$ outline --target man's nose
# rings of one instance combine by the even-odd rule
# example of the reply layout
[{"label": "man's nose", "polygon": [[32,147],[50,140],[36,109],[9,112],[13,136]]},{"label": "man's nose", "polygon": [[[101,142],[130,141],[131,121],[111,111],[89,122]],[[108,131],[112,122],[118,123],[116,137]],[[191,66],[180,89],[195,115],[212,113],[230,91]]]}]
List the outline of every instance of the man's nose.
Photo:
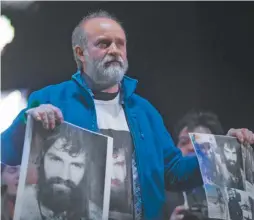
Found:
[{"label": "man's nose", "polygon": [[108,52],[109,55],[118,56],[120,55],[120,52],[116,44],[113,42],[110,46]]},{"label": "man's nose", "polygon": [[60,175],[60,176],[63,180],[67,180],[70,179],[70,170],[68,165],[65,165],[61,171],[59,175]]}]

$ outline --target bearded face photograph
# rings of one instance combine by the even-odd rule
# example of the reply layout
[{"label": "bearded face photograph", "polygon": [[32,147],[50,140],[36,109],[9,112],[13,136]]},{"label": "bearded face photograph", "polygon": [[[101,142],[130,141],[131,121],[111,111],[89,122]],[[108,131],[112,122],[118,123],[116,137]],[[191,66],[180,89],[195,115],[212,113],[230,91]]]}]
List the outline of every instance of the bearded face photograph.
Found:
[{"label": "bearded face photograph", "polygon": [[110,196],[109,217],[110,219],[131,220],[133,219],[133,207],[134,205],[132,201],[133,200],[132,185],[132,162],[131,164],[133,153],[133,149],[131,137],[129,132],[123,130],[105,129],[101,129],[101,133],[111,137],[113,137],[113,156],[112,160],[113,164],[112,168],[111,185],[110,189],[111,191]]},{"label": "bearded face photograph", "polygon": [[[109,201],[109,194],[105,188],[110,185],[110,166],[111,162],[106,159],[110,160],[113,150],[111,138],[85,130],[65,122],[51,131],[43,129],[42,126],[34,121],[31,128],[27,127],[27,133],[30,128],[31,135],[30,146],[30,152],[26,167],[25,161],[22,161],[21,170],[21,175],[24,175],[24,184],[20,183],[18,191],[14,220],[42,220],[46,219],[53,220],[69,220],[106,219],[108,215],[107,208]],[[29,144],[28,138],[24,141]]]},{"label": "bearded face photograph", "polygon": [[204,183],[209,184],[215,184],[220,185],[221,183],[221,178],[220,164],[220,160],[219,156],[217,152],[217,148],[215,140],[213,135],[208,134],[190,133],[190,137],[196,153],[198,159],[201,172]]},{"label": "bearded face photograph", "polygon": [[244,175],[243,165],[242,150],[240,143],[235,138],[224,136],[215,136],[217,144],[220,149],[221,167],[224,185],[229,188],[235,188],[240,190],[244,190],[244,188],[245,188],[243,179]]}]

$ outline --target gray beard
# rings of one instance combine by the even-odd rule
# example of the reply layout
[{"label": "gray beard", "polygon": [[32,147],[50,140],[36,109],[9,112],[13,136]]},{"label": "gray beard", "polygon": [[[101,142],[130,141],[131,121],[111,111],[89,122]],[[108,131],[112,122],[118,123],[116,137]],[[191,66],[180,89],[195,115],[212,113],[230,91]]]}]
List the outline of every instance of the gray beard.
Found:
[{"label": "gray beard", "polygon": [[121,65],[105,67],[103,61],[92,61],[88,55],[86,55],[87,66],[85,74],[83,76],[90,89],[94,91],[101,91],[112,87],[120,83],[122,80],[128,68],[128,63],[127,61]]}]

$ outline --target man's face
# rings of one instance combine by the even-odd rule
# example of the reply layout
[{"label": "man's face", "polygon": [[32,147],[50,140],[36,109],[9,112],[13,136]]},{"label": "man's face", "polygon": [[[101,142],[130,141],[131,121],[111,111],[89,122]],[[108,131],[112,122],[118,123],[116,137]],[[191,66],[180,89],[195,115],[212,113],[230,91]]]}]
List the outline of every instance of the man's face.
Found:
[{"label": "man's face", "polygon": [[207,142],[203,143],[202,143],[200,147],[200,148],[204,155],[205,154],[207,156],[209,157],[207,158],[211,158],[212,151],[211,144]]},{"label": "man's face", "polygon": [[232,167],[236,165],[237,159],[237,152],[235,147],[233,145],[232,147],[227,143],[225,143],[224,146],[224,148],[223,148],[226,161],[226,163],[227,165]]},{"label": "man's face", "polygon": [[95,85],[99,85],[101,87],[105,89],[109,88],[115,85],[121,81],[128,68],[128,64],[126,48],[126,37],[124,31],[120,25],[114,21],[110,19],[106,18],[95,18],[87,21],[82,27],[86,30],[87,38],[87,44],[84,49],[84,58],[83,56],[84,71],[91,79]]},{"label": "man's face", "polygon": [[127,175],[126,163],[125,158],[125,153],[124,149],[120,149],[118,152],[113,154],[113,169],[111,183],[111,189],[114,191],[120,191],[124,186],[124,182]]},{"label": "man's face", "polygon": [[181,150],[183,155],[186,155],[190,153],[194,152],[194,149],[190,138],[188,133],[190,132],[197,133],[202,133],[211,134],[211,132],[208,128],[200,126],[197,127],[196,127],[191,131],[189,131],[187,127],[183,128],[178,137],[178,141],[177,145],[180,149]]},{"label": "man's face", "polygon": [[7,193],[10,195],[15,196],[17,192],[18,183],[19,179],[20,170],[20,166],[10,166],[6,165],[3,170],[2,175],[2,179],[3,183],[7,185]]},{"label": "man's face", "polygon": [[44,160],[44,168],[46,181],[50,182],[52,185],[54,190],[58,191],[69,192],[71,191],[71,188],[76,187],[81,181],[84,175],[85,169],[85,154],[83,153],[73,156],[66,152],[62,148],[65,143],[66,145],[66,139],[60,138],[55,142],[45,155]]}]

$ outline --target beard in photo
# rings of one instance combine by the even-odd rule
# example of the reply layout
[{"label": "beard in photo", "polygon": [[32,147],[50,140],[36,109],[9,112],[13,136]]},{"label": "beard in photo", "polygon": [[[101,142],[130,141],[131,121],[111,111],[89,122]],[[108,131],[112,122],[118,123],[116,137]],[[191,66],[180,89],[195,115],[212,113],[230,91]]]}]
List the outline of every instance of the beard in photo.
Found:
[{"label": "beard in photo", "polygon": [[128,195],[125,183],[121,183],[118,188],[119,189],[111,189],[110,202],[110,211],[115,211],[123,213],[127,213],[129,210],[128,211],[128,206],[126,200],[128,199]]},{"label": "beard in photo", "polygon": [[229,172],[232,174],[238,173],[239,171],[238,172],[237,162],[233,160],[227,159],[226,162],[225,160],[226,166]]},{"label": "beard in photo", "polygon": [[58,177],[54,177],[47,180],[44,178],[45,181],[39,181],[38,186],[38,199],[43,205],[44,206],[51,210],[56,214],[58,214],[65,211],[72,211],[73,207],[75,207],[75,203],[77,203],[81,202],[82,198],[82,193],[79,186],[76,186],[75,183],[70,180],[63,180],[62,178]]}]

